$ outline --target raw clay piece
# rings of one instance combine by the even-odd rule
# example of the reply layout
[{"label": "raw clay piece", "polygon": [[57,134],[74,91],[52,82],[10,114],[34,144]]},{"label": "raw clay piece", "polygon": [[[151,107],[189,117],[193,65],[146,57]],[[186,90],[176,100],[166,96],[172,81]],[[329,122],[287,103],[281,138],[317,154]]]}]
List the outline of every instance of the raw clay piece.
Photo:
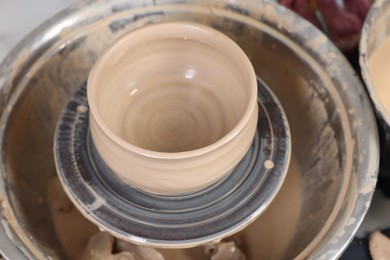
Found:
[{"label": "raw clay piece", "polygon": [[206,254],[210,255],[210,259],[213,260],[227,260],[225,259],[234,260],[246,260],[246,257],[236,245],[234,241],[230,241],[228,242],[222,242],[215,245],[207,246],[206,245],[205,252]]},{"label": "raw clay piece", "polygon": [[88,243],[78,258],[80,260],[97,260],[101,259],[114,260],[164,260],[164,257],[156,249],[152,248],[135,245],[127,242],[116,239],[107,233],[105,232],[99,232],[90,238]]}]

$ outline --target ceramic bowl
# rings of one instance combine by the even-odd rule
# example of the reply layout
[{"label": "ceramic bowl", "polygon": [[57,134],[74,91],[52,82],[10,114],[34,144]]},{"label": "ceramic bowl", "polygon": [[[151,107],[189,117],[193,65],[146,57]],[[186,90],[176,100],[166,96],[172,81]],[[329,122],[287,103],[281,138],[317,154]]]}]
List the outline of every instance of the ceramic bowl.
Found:
[{"label": "ceramic bowl", "polygon": [[254,137],[258,117],[256,76],[250,61],[238,45],[225,35],[211,28],[193,23],[176,22],[151,25],[128,33],[115,42],[106,50],[93,67],[88,78],[87,90],[90,109],[90,127],[93,141],[99,154],[110,168],[124,181],[132,186],[148,192],[159,194],[177,194],[190,193],[210,186],[230,173],[246,153]]}]

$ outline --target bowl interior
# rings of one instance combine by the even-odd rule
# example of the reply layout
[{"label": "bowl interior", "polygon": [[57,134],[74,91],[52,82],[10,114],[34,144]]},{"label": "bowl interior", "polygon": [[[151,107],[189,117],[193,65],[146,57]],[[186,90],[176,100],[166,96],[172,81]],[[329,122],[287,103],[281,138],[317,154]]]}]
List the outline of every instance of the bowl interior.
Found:
[{"label": "bowl interior", "polygon": [[[132,1],[130,7],[125,0],[101,4],[97,3],[82,7],[78,10],[70,10],[60,18],[74,24],[34,50],[32,44],[26,52],[34,51],[27,60],[22,52],[18,57],[23,61],[21,67],[17,59],[12,63],[15,67],[3,98],[9,105],[1,123],[5,126],[1,145],[4,168],[3,174],[6,197],[12,207],[9,211],[16,216],[13,226],[19,236],[33,237],[33,240],[23,239],[29,250],[46,255],[63,256],[63,252],[53,227],[53,221],[47,198],[48,179],[56,175],[53,159],[53,136],[59,113],[73,92],[86,82],[91,67],[105,48],[114,40],[126,32],[153,22],[168,21],[191,21],[208,25],[228,35],[243,49],[251,61],[257,74],[269,85],[283,105],[290,124],[292,139],[292,152],[294,185],[299,189],[296,206],[290,207],[288,212],[297,219],[280,256],[286,258],[322,254],[327,248],[333,258],[351,238],[365,210],[375,184],[375,174],[376,138],[369,136],[361,137],[361,121],[354,120],[356,112],[367,123],[365,131],[374,130],[372,116],[366,106],[367,102],[363,94],[355,89],[360,83],[352,76],[353,72],[340,55],[318,31],[290,12],[271,3],[245,1],[248,6],[240,7],[229,2],[211,1],[203,5],[195,4],[172,4],[177,1],[164,1],[159,5],[148,5],[146,1]],[[42,39],[42,35],[53,35],[54,29],[47,23],[32,41]],[[307,40],[294,31],[294,26],[313,39],[313,48],[308,48]],[[271,219],[283,226],[285,214],[278,212]],[[327,56],[332,56],[332,62],[342,62],[337,66],[333,67],[324,61]],[[372,149],[368,156],[362,157],[363,149]],[[355,210],[355,204],[360,198],[363,204]],[[366,193],[357,194],[361,187],[366,187]],[[345,231],[339,226],[352,222]],[[329,243],[332,236],[341,243]],[[348,96],[341,90],[348,89]],[[351,222],[352,214],[358,214]],[[330,75],[334,70],[337,76]],[[282,248],[273,249],[280,252]],[[366,145],[369,140],[372,145]]]},{"label": "bowl interior", "polygon": [[97,124],[105,124],[118,137],[131,144],[144,149],[160,152],[184,152],[202,148],[217,142],[240,124],[240,129],[248,122],[240,120],[252,109],[257,96],[254,72],[247,57],[232,40],[216,31],[194,23],[163,23],[156,26],[149,26],[126,35],[113,43],[97,62],[88,79],[88,98],[92,113]]}]

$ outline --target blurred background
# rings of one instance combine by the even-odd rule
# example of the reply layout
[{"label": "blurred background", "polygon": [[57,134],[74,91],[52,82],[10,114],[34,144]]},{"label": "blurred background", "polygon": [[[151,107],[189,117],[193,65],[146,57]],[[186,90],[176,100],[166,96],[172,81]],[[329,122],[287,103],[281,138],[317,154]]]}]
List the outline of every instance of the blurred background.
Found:
[{"label": "blurred background", "polygon": [[76,0],[37,0],[33,1],[29,0],[0,0],[0,62],[5,57],[12,48],[15,45],[30,32],[40,24],[65,8],[79,1]]}]

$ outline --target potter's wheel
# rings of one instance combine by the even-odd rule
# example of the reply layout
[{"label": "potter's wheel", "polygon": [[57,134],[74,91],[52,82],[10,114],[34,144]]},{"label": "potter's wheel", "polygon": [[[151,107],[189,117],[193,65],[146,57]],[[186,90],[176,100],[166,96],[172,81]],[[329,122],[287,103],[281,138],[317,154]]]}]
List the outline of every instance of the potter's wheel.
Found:
[{"label": "potter's wheel", "polygon": [[[243,49],[250,59],[256,72],[267,84],[280,101],[289,120],[292,142],[292,155],[297,165],[302,197],[299,208],[294,209],[299,217],[296,230],[283,256],[290,259],[295,257],[319,259],[336,259],[352,239],[369,206],[376,181],[378,161],[378,145],[375,122],[367,96],[362,85],[345,59],[323,34],[298,16],[273,2],[264,0],[180,1],[173,0],[155,1],[112,0],[108,1],[92,1],[80,3],[65,11],[40,27],[14,49],[0,66],[0,172],[1,224],[7,232],[0,231],[0,236],[29,258],[60,258],[63,250],[54,231],[50,210],[46,197],[48,182],[56,173],[53,155],[53,138],[60,112],[76,90],[85,82],[91,67],[102,52],[113,41],[125,33],[150,23],[164,21],[192,21],[210,26],[228,35]],[[2,247],[3,243],[0,247],[6,254],[9,247]],[[260,247],[256,239],[253,247]]]},{"label": "potter's wheel", "polygon": [[121,238],[132,242],[163,247],[187,247],[215,241],[239,231],[252,222],[268,207],[284,180],[291,153],[288,123],[280,104],[264,82],[258,80],[259,117],[256,136],[248,152],[232,173],[217,183],[203,190],[194,193],[172,196],[166,196],[147,193],[123,183],[104,162],[96,150],[89,131],[89,117],[85,86],[80,87],[64,110],[60,118],[55,139],[55,155],[58,174],[66,191],[75,204],[86,217],[102,228]]}]

